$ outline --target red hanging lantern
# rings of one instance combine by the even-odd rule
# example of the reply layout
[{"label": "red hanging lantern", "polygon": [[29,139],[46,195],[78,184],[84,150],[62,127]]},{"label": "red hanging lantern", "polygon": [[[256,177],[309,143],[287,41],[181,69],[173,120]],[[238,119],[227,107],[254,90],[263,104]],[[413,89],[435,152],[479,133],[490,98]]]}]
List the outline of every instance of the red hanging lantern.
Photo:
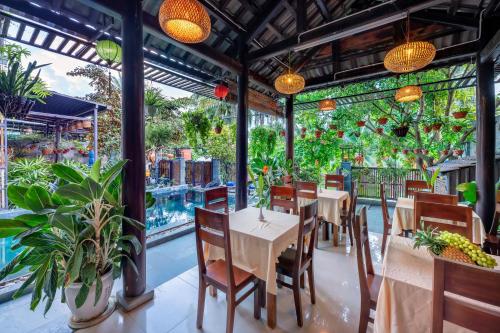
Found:
[{"label": "red hanging lantern", "polygon": [[215,87],[214,92],[215,96],[221,100],[225,99],[229,92],[229,87],[226,85],[222,83],[223,84],[219,84]]}]

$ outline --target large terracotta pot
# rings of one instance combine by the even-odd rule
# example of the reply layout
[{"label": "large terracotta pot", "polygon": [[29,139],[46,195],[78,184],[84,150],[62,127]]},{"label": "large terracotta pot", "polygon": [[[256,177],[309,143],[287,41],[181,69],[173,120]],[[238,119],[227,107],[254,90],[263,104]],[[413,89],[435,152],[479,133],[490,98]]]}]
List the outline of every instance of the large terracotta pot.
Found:
[{"label": "large terracotta pot", "polygon": [[379,125],[383,125],[387,124],[388,120],[388,118],[384,117],[382,117],[377,120],[377,121]]},{"label": "large terracotta pot", "polygon": [[455,119],[461,119],[466,118],[468,112],[466,111],[459,111],[457,112],[453,112],[452,114]]},{"label": "large terracotta pot", "polygon": [[92,126],[92,122],[89,120],[84,120],[82,123],[84,129],[90,129]]},{"label": "large terracotta pot", "polygon": [[79,322],[88,321],[97,317],[100,315],[106,310],[112,290],[114,281],[113,278],[112,270],[101,277],[102,283],[102,291],[100,297],[95,306],[96,282],[91,286],[86,300],[83,305],[79,308],[76,307],[75,299],[79,292],[82,285],[82,283],[73,283],[66,287],[65,290],[66,302],[73,316],[73,321]]}]

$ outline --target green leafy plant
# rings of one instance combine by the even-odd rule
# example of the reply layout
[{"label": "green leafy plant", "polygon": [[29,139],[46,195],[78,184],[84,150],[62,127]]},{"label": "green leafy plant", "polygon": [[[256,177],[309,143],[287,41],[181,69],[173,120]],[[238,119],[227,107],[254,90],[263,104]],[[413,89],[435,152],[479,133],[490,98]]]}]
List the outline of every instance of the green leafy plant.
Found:
[{"label": "green leafy plant", "polygon": [[460,192],[462,192],[463,196],[466,201],[468,205],[475,205],[477,201],[477,185],[475,181],[471,181],[473,182],[462,183],[458,185],[457,184],[456,190]]},{"label": "green leafy plant", "polygon": [[162,94],[160,89],[155,87],[148,87],[145,89],[144,98],[144,104],[148,106],[157,107],[162,107],[164,104],[164,98]]},{"label": "green leafy plant", "polygon": [[424,179],[429,187],[433,189],[436,181],[438,177],[440,172],[440,167],[436,168],[432,175],[430,177],[426,170],[421,169],[421,172]]},{"label": "green leafy plant", "polygon": [[12,185],[28,186],[36,184],[43,187],[48,187],[50,183],[54,181],[55,178],[46,159],[42,157],[38,157],[36,158],[21,158],[9,163],[8,176],[9,184]]},{"label": "green leafy plant", "polygon": [[263,126],[259,126],[252,129],[250,133],[249,153],[251,157],[256,157],[261,154],[265,154],[267,156],[271,156],[274,154],[277,144],[277,134],[276,130],[270,127]]},{"label": "green leafy plant", "polygon": [[[57,288],[61,288],[62,302],[66,302],[64,289],[72,283],[83,283],[76,298],[76,307],[81,307],[87,299],[90,287],[96,282],[95,305],[99,299],[102,292],[102,276],[112,271],[114,279],[120,275],[122,261],[127,260],[133,269],[137,270],[130,256],[133,250],[138,254],[143,250],[137,238],[131,235],[122,235],[121,228],[122,222],[128,223],[137,228],[144,228],[144,224],[123,215],[125,207],[121,204],[121,171],[127,161],[121,161],[101,171],[101,161],[97,160],[88,174],[62,164],[52,164],[52,171],[57,176],[58,186],[53,192],[39,185],[9,185],[8,196],[15,205],[31,212],[9,219],[0,220],[0,238],[14,237],[15,243],[11,249],[24,249],[0,271],[0,281],[6,277],[25,268],[29,268],[29,276],[13,297],[19,297],[29,285],[33,285],[33,289],[30,309],[35,309],[43,298],[45,302],[45,314],[49,310],[55,298]],[[154,203],[152,196],[148,195],[147,205]]]},{"label": "green leafy plant", "polygon": [[209,119],[203,110],[200,109],[192,111],[183,113],[181,118],[183,119],[186,138],[187,138],[189,143],[192,147],[196,147],[200,144],[205,143],[210,131],[211,127],[211,123]]},{"label": "green leafy plant", "polygon": [[24,113],[29,112],[28,104],[21,99],[34,100],[42,102],[50,93],[45,84],[40,78],[40,68],[47,65],[37,65],[36,61],[28,63],[25,69],[21,64],[21,59],[31,53],[16,45],[5,45],[0,48],[0,57],[4,57],[7,61],[6,69],[0,69],[0,112],[5,116],[14,116],[17,112]]}]

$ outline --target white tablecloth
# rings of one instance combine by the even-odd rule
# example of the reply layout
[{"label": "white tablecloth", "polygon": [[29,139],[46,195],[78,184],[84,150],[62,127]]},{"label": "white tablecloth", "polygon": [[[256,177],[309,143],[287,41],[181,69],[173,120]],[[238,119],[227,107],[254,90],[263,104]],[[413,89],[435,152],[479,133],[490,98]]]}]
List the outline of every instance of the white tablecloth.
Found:
[{"label": "white tablecloth", "polygon": [[[341,220],[340,216],[345,200],[346,208],[348,208],[349,203],[350,199],[349,192],[343,191],[331,190],[323,189],[318,191],[318,215],[328,222],[333,223],[337,225],[341,225]],[[311,200],[309,199],[299,198],[298,201],[299,206],[302,206],[306,204]]]},{"label": "white tablecloth", "polygon": [[[383,263],[382,272],[383,278],[378,298],[374,324],[374,332],[381,333],[399,333],[403,332],[426,333],[430,332],[432,317],[432,294],[433,260],[426,248],[413,249],[413,241],[409,238],[390,236]],[[445,321],[444,332],[454,333],[470,331]],[[500,263],[500,257],[494,256],[498,263]],[[499,269],[498,265],[495,269]]]},{"label": "white tablecloth", "polygon": [[[258,221],[259,209],[254,207],[250,207],[233,213],[229,214],[231,244],[233,264],[238,267],[244,270],[252,273],[260,279],[266,281],[267,292],[275,295],[277,294],[276,273],[276,265],[277,259],[280,255],[288,246],[297,241],[299,220],[299,216],[274,211],[264,210],[263,214],[265,218],[265,222]],[[224,257],[223,249],[212,246],[208,246],[208,260],[215,260]]]},{"label": "white tablecloth", "polygon": [[[391,234],[396,235],[400,234],[404,230],[413,230],[415,221],[414,220],[414,198],[409,198],[399,197],[397,201],[393,217],[392,223]],[[482,244],[486,236],[484,226],[479,216],[473,211],[473,237],[472,242],[478,244]]]}]

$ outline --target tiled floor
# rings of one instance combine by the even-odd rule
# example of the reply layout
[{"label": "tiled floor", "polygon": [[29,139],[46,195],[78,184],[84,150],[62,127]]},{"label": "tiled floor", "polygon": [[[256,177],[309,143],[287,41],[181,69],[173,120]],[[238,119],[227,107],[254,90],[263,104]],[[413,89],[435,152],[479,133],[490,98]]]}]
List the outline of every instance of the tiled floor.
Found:
[{"label": "tiled floor", "polygon": [[[303,291],[304,327],[300,330],[296,324],[292,293],[286,288],[278,290],[278,327],[273,331],[267,328],[265,308],[262,313],[262,319],[258,321],[253,318],[253,297],[251,296],[237,308],[234,333],[255,332],[340,332],[344,333],[356,332],[359,318],[359,304],[360,298],[355,260],[355,255],[343,240],[338,248],[333,248],[330,242],[320,242],[319,250],[315,253],[315,269],[317,301],[316,305],[311,306],[307,290]],[[156,288],[154,300],[129,313],[118,310],[109,318],[98,326],[79,332],[132,332],[137,333],[198,332],[195,327],[197,303],[197,287],[198,281],[197,268],[194,267]],[[0,305],[0,332],[5,333],[32,332],[43,333],[70,332],[66,324],[69,313],[65,305],[56,302],[45,319],[41,308],[34,312],[29,311],[28,306],[31,297],[25,296],[15,301]],[[207,296],[203,332],[224,332],[226,313],[224,294],[220,293],[217,299]],[[379,234],[371,234],[370,238],[376,271],[381,267]]]}]

